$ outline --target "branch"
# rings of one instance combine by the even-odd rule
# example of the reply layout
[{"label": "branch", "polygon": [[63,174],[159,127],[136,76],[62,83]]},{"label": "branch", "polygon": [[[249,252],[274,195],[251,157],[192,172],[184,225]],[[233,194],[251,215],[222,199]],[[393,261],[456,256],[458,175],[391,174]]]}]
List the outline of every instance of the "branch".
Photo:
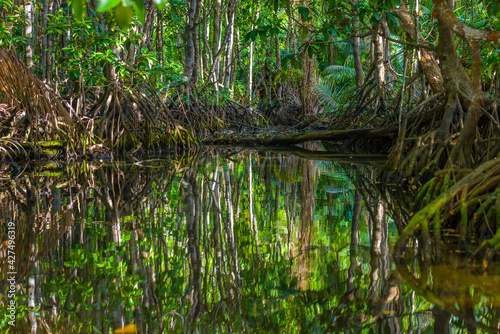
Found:
[{"label": "branch", "polygon": [[435,51],[436,49],[434,46],[427,44],[422,43],[410,42],[399,40],[394,39],[380,32],[373,29],[369,28],[370,31],[375,32],[382,37],[392,42],[404,45],[412,46],[418,48],[420,48],[428,50]]},{"label": "branch", "polygon": [[462,22],[457,18],[453,12],[449,7],[446,2],[446,0],[434,0],[435,8],[436,9],[432,12],[432,16],[437,18],[441,21],[456,34],[469,42],[474,41],[478,42],[482,40],[490,42],[496,43],[500,42],[500,32],[494,31],[485,31],[473,28]]}]

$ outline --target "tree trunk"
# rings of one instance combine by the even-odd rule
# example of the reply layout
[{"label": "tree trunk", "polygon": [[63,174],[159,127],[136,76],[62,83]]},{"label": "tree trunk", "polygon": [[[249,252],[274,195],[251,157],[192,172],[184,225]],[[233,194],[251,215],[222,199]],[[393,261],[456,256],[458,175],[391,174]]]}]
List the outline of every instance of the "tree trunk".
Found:
[{"label": "tree trunk", "polygon": [[280,68],[281,62],[281,53],[279,36],[276,36],[275,39],[275,50],[276,72],[278,72]]},{"label": "tree trunk", "polygon": [[33,57],[33,32],[34,10],[34,6],[31,0],[25,0],[24,4],[25,24],[24,30],[24,34],[27,39],[27,42],[25,48],[25,63],[30,70],[34,66]]},{"label": "tree trunk", "polygon": [[353,19],[352,21],[354,37],[352,39],[352,46],[353,50],[354,64],[356,76],[356,85],[358,89],[362,87],[364,83],[365,78],[363,70],[363,66],[361,56],[361,39],[359,36],[360,32],[359,27],[359,22],[358,9],[353,7],[358,4],[358,0],[351,0],[352,12]]},{"label": "tree trunk", "polygon": [[48,37],[47,33],[45,33],[47,26],[48,18],[47,20],[49,5],[49,1],[47,0],[43,0],[42,19],[42,36],[41,59],[41,80],[44,81],[46,77],[47,69],[47,54]]},{"label": "tree trunk", "polygon": [[[443,82],[440,68],[434,56],[427,50],[422,48],[418,50],[420,51],[419,63],[420,67],[424,73],[428,82],[431,86],[435,94],[444,90]],[[423,38],[418,28],[413,21],[413,20],[405,3],[401,1],[401,5],[398,14],[400,25],[402,29],[408,37],[419,42],[423,40]]]},{"label": "tree trunk", "polygon": [[[254,56],[255,42],[252,40],[250,43],[249,63],[248,80],[249,102],[249,106],[252,107],[253,99],[253,60]],[[254,4],[252,16],[252,22],[254,22],[259,19],[259,12],[260,0],[254,0]],[[255,29],[255,27],[252,23],[251,30]]]},{"label": "tree trunk", "polygon": [[197,24],[197,20],[199,16],[199,4],[198,0],[190,0],[189,5],[188,14],[186,24],[186,45],[185,50],[184,73],[185,80],[187,81],[185,84],[185,94],[189,97],[191,88],[195,86],[197,79],[198,70],[197,53],[197,32],[196,28]]},{"label": "tree trunk", "polygon": [[[213,56],[219,53],[221,46],[222,31],[221,26],[222,26],[221,19],[221,0],[214,0],[215,2],[213,8],[214,13],[213,20]],[[217,93],[218,89],[218,85],[220,72],[220,58],[216,57],[213,61],[212,67],[213,69],[213,74],[214,88]]]},{"label": "tree trunk", "polygon": [[[308,51],[308,46],[311,40],[311,38],[308,33],[306,37],[301,37],[301,41],[302,47],[300,55],[301,62],[301,66],[303,74],[302,87],[301,92],[302,112],[299,116],[303,116],[312,115],[313,111],[314,104],[313,93],[313,86],[315,73],[315,66],[314,55],[310,58]],[[302,14],[300,17],[300,21],[303,27],[308,30],[312,28],[309,22],[304,20],[303,19]],[[310,0],[307,0],[302,3],[302,6],[307,7]]]},{"label": "tree trunk", "polygon": [[228,3],[228,23],[226,29],[229,29],[229,39],[227,45],[225,59],[225,68],[224,83],[224,88],[229,89],[231,80],[232,64],[233,61],[232,56],[233,56],[234,24],[236,16],[236,4],[237,0],[233,0]]},{"label": "tree trunk", "polygon": [[381,26],[382,22],[380,22],[374,27],[374,32],[372,33],[373,51],[373,55],[372,64],[375,66],[379,98],[378,99],[378,106],[385,108],[385,89],[386,81],[385,77],[384,54],[384,39],[380,36],[381,32]]},{"label": "tree trunk", "polygon": [[[210,31],[209,21],[208,16],[203,22],[202,31],[202,35],[204,47],[203,50],[204,51],[203,56],[204,68],[207,72],[209,68],[213,58],[212,55],[212,51],[210,47],[209,41]],[[203,4],[203,17],[206,17],[207,13],[206,14],[207,1],[205,0]],[[211,78],[207,78],[208,81]]]},{"label": "tree trunk", "polygon": [[336,65],[335,64],[335,46],[333,42],[333,35],[331,35],[329,39],[328,48],[328,66]]}]

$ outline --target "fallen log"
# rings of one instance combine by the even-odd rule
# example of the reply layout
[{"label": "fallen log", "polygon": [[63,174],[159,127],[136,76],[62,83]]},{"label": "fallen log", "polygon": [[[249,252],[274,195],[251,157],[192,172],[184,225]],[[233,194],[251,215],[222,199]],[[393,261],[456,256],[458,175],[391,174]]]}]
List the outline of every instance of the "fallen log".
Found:
[{"label": "fallen log", "polygon": [[382,128],[366,129],[334,130],[319,130],[290,134],[276,134],[272,133],[268,134],[254,133],[242,136],[241,134],[227,135],[223,137],[209,139],[202,141],[203,144],[212,145],[219,145],[236,144],[240,146],[258,146],[293,145],[310,141],[321,140],[329,140],[333,141],[346,140],[375,139],[395,139],[398,132],[398,125],[390,125]]}]

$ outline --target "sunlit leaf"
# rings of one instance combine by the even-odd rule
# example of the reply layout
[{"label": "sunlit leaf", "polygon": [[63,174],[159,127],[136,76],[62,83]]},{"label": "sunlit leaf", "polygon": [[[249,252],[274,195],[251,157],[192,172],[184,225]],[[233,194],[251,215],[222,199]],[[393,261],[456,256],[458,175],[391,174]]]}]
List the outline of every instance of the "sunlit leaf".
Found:
[{"label": "sunlit leaf", "polygon": [[85,0],[72,0],[72,8],[74,16],[79,21],[83,19],[85,11]]},{"label": "sunlit leaf", "polygon": [[97,7],[97,11],[100,12],[108,11],[114,8],[120,4],[121,4],[121,0],[100,0]]},{"label": "sunlit leaf", "polygon": [[153,0],[157,8],[157,9],[161,11],[165,6],[168,2],[167,0]]},{"label": "sunlit leaf", "polygon": [[135,324],[129,324],[121,328],[117,329],[114,330],[114,333],[117,334],[135,333],[138,331],[138,326]]},{"label": "sunlit leaf", "polygon": [[145,16],[145,11],[144,2],[141,0],[136,0],[134,3],[134,9],[137,16],[137,18],[140,24],[144,24]]},{"label": "sunlit leaf", "polygon": [[122,4],[121,4],[116,7],[115,14],[115,19],[118,25],[121,29],[125,29],[129,27],[130,23],[132,22],[133,12],[132,7],[127,7]]}]

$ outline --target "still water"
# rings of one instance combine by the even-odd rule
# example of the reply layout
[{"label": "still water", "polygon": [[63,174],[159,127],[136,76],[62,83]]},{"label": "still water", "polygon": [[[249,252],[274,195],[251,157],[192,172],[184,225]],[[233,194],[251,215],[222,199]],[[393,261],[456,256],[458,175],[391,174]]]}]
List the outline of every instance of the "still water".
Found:
[{"label": "still water", "polygon": [[[310,155],[305,150],[294,153],[248,150],[226,150],[222,152],[209,149],[195,156],[158,157],[134,163],[83,163],[63,166],[31,165],[16,179],[10,180],[5,169],[0,188],[0,252],[1,280],[0,333],[234,333],[470,333],[497,332],[499,327],[500,276],[467,268],[453,249],[442,266],[425,266],[416,259],[398,267],[392,262],[391,251],[403,222],[405,203],[378,189],[374,180],[380,165],[373,159],[352,156]],[[408,248],[418,254],[419,248]]]}]

